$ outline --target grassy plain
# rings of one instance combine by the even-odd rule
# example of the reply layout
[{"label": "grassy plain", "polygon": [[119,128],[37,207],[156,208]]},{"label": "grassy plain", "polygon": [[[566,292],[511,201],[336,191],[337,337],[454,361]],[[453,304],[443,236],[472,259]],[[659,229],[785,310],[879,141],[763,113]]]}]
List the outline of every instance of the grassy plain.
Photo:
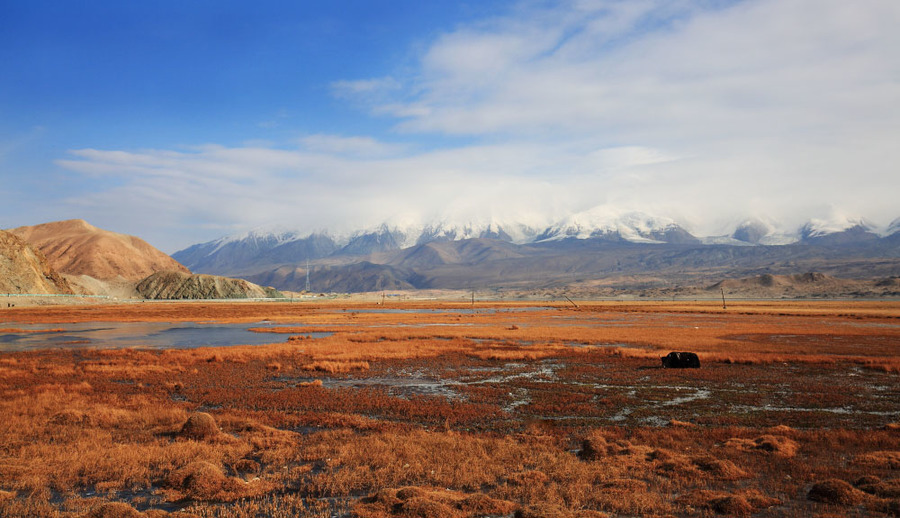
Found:
[{"label": "grassy plain", "polygon": [[[17,333],[24,324],[45,326],[51,332],[73,322],[237,322],[272,336],[271,345],[184,349],[96,349],[82,343],[70,349],[0,352],[0,516],[168,516],[233,517],[280,516],[438,517],[755,516],[900,516],[900,302],[744,302],[727,306],[710,302],[603,302],[548,306],[531,303],[454,304],[440,301],[381,305],[345,302],[337,303],[147,303],[7,309],[0,313],[2,333]],[[701,357],[701,370],[661,369],[659,357],[670,351],[694,351]]]}]

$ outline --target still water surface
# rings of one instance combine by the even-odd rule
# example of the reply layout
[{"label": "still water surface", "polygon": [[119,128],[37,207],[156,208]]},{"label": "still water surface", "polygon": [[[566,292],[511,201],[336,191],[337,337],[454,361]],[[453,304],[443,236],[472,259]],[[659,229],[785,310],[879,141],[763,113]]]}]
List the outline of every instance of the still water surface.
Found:
[{"label": "still water surface", "polygon": [[[0,329],[19,329],[39,332],[18,333],[14,332],[0,332],[0,351],[16,351],[65,347],[126,348],[191,348],[211,346],[254,345],[285,342],[289,335],[251,332],[248,328],[277,327],[268,323],[234,324],[179,322],[92,322],[88,323],[42,324],[0,323]],[[310,338],[320,338],[331,333],[308,333]],[[298,324],[287,324],[284,326],[295,326]]]}]

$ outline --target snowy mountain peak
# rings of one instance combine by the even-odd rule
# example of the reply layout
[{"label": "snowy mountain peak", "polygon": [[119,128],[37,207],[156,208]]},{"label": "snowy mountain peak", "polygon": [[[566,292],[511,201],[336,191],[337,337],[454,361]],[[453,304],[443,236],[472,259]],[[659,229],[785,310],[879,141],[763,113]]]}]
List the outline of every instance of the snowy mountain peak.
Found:
[{"label": "snowy mountain peak", "polygon": [[593,238],[600,238],[637,243],[655,243],[697,241],[671,218],[654,216],[638,211],[619,213],[600,206],[571,216],[547,229],[535,240],[540,241],[549,241],[570,238],[584,239]]},{"label": "snowy mountain peak", "polygon": [[835,215],[828,219],[822,219],[814,218],[802,226],[800,230],[800,234],[801,238],[806,239],[818,238],[830,235],[853,230],[860,232],[872,232],[876,225],[861,217],[850,217],[843,215]]},{"label": "snowy mountain peak", "polygon": [[757,245],[785,245],[795,243],[800,239],[797,232],[786,232],[774,223],[768,220],[756,217],[752,217],[745,220],[736,227],[730,238],[742,243]]},{"label": "snowy mountain peak", "polygon": [[889,236],[900,233],[900,216],[891,222],[888,226],[885,232],[885,236]]},{"label": "snowy mountain peak", "polygon": [[272,225],[259,227],[237,234],[226,236],[216,240],[211,243],[212,247],[209,253],[212,254],[231,244],[240,242],[249,243],[253,243],[264,246],[272,247],[312,235],[278,225]]}]

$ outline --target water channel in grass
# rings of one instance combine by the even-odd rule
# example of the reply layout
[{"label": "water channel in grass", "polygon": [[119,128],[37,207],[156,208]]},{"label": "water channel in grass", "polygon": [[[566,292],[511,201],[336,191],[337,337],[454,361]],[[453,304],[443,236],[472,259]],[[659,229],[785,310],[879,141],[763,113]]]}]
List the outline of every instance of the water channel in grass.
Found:
[{"label": "water channel in grass", "polygon": [[[253,332],[248,329],[265,326],[273,328],[298,326],[298,324],[273,325],[267,322],[234,324],[183,322],[91,322],[84,323],[40,324],[0,323],[0,347],[0,351],[18,351],[51,348],[72,348],[83,347],[106,348],[126,348],[181,349],[243,345],[257,345],[284,342],[288,336],[262,332]],[[332,333],[300,333],[310,338],[322,338]]]}]

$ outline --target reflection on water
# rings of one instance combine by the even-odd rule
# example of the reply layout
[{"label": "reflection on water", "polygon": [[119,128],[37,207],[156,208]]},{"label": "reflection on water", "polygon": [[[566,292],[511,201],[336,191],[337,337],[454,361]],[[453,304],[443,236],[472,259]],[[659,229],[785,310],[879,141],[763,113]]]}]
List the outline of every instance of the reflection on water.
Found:
[{"label": "reflection on water", "polygon": [[[286,336],[252,332],[247,329],[261,324],[205,324],[189,322],[170,323],[166,322],[93,322],[88,323],[46,324],[30,325],[14,323],[0,324],[0,328],[12,328],[39,332],[0,334],[0,351],[16,351],[49,348],[93,347],[98,348],[191,348],[213,346],[258,345],[286,341]],[[320,338],[331,333],[308,333],[309,338]],[[51,329],[63,331],[43,331]]]}]

